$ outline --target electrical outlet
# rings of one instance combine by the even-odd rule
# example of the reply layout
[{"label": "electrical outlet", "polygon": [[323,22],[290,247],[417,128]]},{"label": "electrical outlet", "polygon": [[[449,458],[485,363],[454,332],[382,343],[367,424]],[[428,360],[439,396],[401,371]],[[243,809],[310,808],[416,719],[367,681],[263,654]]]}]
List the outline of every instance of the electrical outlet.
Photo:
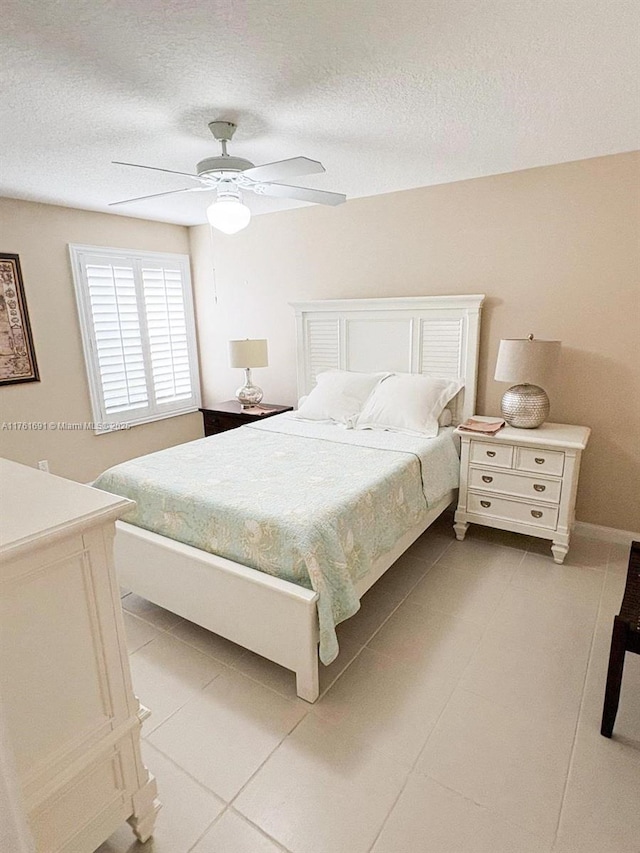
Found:
[{"label": "electrical outlet", "polygon": [[42,460],[37,462],[37,467],[41,470],[47,472],[49,472],[49,465],[48,460]]}]

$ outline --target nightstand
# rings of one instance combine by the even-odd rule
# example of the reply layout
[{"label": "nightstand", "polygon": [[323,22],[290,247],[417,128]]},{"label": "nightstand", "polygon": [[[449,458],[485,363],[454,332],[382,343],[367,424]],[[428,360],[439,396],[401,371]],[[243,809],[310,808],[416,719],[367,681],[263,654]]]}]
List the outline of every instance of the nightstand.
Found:
[{"label": "nightstand", "polygon": [[[253,407],[249,410],[244,410],[236,399],[215,404],[213,408],[202,408],[198,409],[203,413],[204,431],[206,437],[270,417],[293,409],[293,407],[273,404],[261,404],[257,407]],[[256,413],[257,408],[264,410],[264,413]]]},{"label": "nightstand", "polygon": [[459,500],[454,527],[458,540],[463,540],[470,522],[551,540],[551,548],[555,563],[562,563],[568,551],[574,518],[581,454],[586,447],[591,431],[588,427],[546,423],[535,429],[520,429],[506,426],[493,436],[456,430],[461,440],[461,467]]}]

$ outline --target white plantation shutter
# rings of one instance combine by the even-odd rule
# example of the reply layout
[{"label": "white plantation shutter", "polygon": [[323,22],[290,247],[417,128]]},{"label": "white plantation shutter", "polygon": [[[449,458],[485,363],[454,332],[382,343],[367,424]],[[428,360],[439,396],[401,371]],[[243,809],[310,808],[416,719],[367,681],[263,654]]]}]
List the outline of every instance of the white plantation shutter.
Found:
[{"label": "white plantation shutter", "polygon": [[159,265],[144,264],[142,268],[142,278],[146,312],[153,382],[156,398],[160,403],[172,399],[189,399],[192,395],[192,386],[190,370],[188,338],[181,272],[178,268],[163,267]]},{"label": "white plantation shutter", "polygon": [[118,423],[136,424],[195,410],[200,405],[193,309],[191,295],[188,260],[187,256],[132,252],[81,246],[70,246],[94,416],[98,432],[107,431]]},{"label": "white plantation shutter", "polygon": [[87,262],[84,268],[92,319],[98,368],[106,415],[148,406],[148,399],[143,354],[143,348],[132,264],[103,262],[99,263]]}]

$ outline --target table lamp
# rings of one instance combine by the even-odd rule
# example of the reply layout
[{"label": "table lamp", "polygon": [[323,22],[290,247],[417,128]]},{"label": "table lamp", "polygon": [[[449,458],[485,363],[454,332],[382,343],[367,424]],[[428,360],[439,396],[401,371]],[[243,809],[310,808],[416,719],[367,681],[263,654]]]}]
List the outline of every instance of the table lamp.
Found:
[{"label": "table lamp", "polygon": [[517,383],[506,391],[501,401],[501,414],[505,421],[513,427],[533,429],[543,424],[548,416],[550,408],[549,398],[544,390],[539,385],[548,381],[552,376],[558,363],[561,345],[560,341],[536,340],[532,333],[525,339],[501,339],[494,377],[496,381]]},{"label": "table lamp", "polygon": [[263,391],[252,383],[251,374],[251,368],[268,367],[267,339],[262,339],[229,340],[229,359],[231,367],[245,369],[245,384],[236,391],[236,396],[243,409],[257,404],[262,400]]}]

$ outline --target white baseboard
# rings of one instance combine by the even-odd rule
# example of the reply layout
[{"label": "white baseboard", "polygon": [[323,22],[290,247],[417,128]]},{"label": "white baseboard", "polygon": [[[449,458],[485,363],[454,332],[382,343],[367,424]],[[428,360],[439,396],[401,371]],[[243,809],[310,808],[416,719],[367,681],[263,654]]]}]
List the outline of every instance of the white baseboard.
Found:
[{"label": "white baseboard", "polygon": [[633,541],[640,541],[640,533],[603,526],[584,522],[576,521],[574,525],[574,533],[588,538],[598,539],[610,542],[615,542],[625,544],[629,544]]}]

